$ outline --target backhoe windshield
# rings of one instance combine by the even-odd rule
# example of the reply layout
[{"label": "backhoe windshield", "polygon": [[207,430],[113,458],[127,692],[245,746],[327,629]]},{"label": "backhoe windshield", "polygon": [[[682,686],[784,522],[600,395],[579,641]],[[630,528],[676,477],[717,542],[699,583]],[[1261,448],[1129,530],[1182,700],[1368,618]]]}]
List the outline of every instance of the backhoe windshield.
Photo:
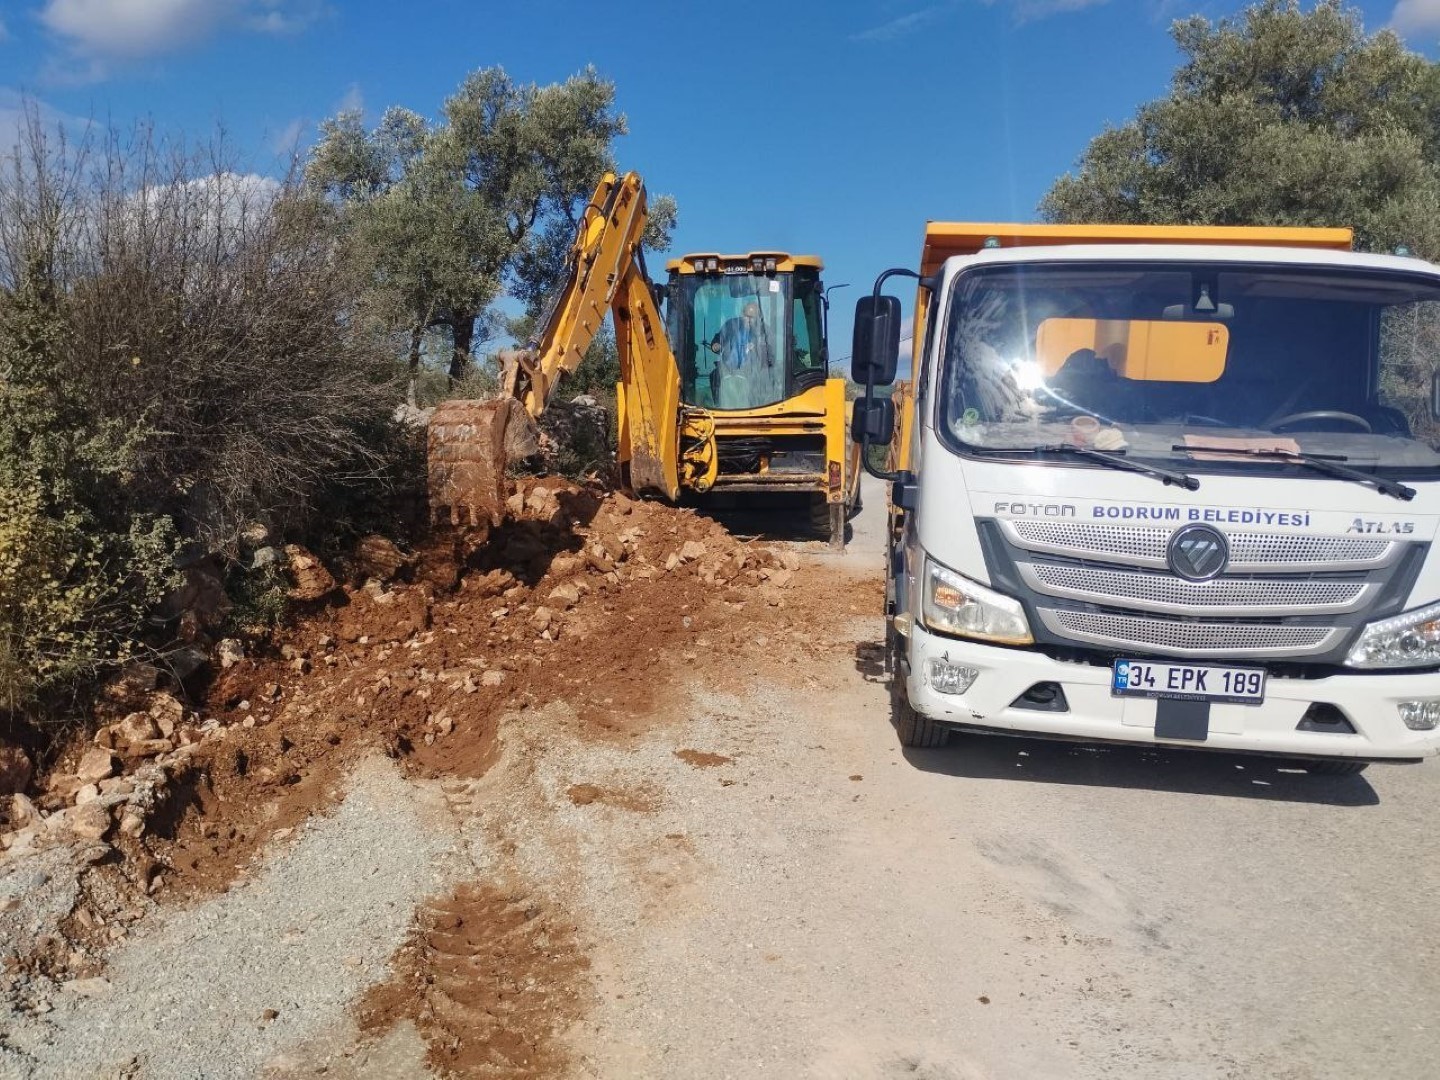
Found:
[{"label": "backhoe windshield", "polygon": [[675,279],[669,307],[671,340],[675,343],[682,376],[682,399],[688,404],[719,410],[752,409],[777,403],[826,377],[821,335],[819,279],[815,274],[770,274],[682,275]]},{"label": "backhoe windshield", "polygon": [[1185,448],[1204,445],[1328,455],[1362,467],[1435,470],[1440,462],[1433,448],[1440,434],[1428,408],[1432,373],[1440,361],[1440,282],[1428,277],[1354,269],[1237,268],[1234,264],[1059,264],[975,269],[955,280],[945,332],[939,418],[942,437],[958,450],[1025,450],[1064,442],[1172,462],[1223,461]]}]

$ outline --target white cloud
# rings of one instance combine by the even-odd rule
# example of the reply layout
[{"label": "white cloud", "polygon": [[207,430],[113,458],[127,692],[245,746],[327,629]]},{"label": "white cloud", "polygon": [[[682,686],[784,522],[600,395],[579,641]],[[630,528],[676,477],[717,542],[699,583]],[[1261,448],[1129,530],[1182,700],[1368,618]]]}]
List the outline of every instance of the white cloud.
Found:
[{"label": "white cloud", "polygon": [[1390,27],[1402,35],[1433,33],[1440,30],[1440,0],[1398,0],[1390,19]]},{"label": "white cloud", "polygon": [[271,141],[271,148],[274,153],[280,156],[288,156],[295,152],[298,147],[306,127],[306,121],[302,118],[297,118],[291,121],[274,136]]},{"label": "white cloud", "polygon": [[906,36],[918,30],[944,12],[947,5],[934,5],[892,19],[879,25],[852,35],[851,41],[889,41]]},{"label": "white cloud", "polygon": [[1076,12],[1108,3],[1108,0],[1017,0],[1012,4],[1017,19],[1023,22],[1040,20],[1051,16]]},{"label": "white cloud", "polygon": [[363,93],[358,83],[352,83],[336,104],[335,112],[364,112],[364,103]]},{"label": "white cloud", "polygon": [[47,134],[52,134],[62,127],[73,136],[85,131],[91,126],[91,121],[59,111],[39,100],[10,87],[0,86],[0,159],[10,155],[18,143],[20,134],[27,126],[27,113],[33,113]]},{"label": "white cloud", "polygon": [[[858,42],[879,42],[895,40],[915,33],[961,7],[961,0],[947,0],[947,2],[932,4],[898,16],[878,25],[851,35],[850,40]],[[987,6],[1002,6],[1010,9],[1016,22],[1020,24],[1037,21],[1057,15],[1076,12],[1110,2],[1108,0],[980,0]],[[1440,9],[1440,0],[1400,0],[1401,4],[1419,4]]]},{"label": "white cloud", "polygon": [[205,41],[229,25],[264,33],[292,33],[308,25],[325,12],[318,0],[46,0],[39,13],[40,22],[76,54],[99,62],[142,60],[191,47]]}]

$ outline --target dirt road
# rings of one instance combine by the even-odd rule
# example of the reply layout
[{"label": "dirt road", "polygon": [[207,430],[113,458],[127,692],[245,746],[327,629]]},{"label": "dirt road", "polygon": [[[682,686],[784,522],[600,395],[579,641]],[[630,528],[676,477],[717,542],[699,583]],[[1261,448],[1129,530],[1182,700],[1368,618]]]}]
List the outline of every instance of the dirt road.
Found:
[{"label": "dirt road", "polygon": [[[879,491],[872,491],[846,557],[807,550],[794,586],[762,603],[735,592],[717,605],[646,609],[657,625],[684,622],[686,638],[655,654],[657,692],[620,726],[596,736],[564,697],[505,715],[494,767],[448,775],[431,748],[424,770],[376,753],[350,761],[321,812],[278,832],[226,892],[159,908],[107,955],[104,975],[12,1018],[0,1041],[0,1072],[30,1075],[413,1077],[431,1072],[504,1077],[915,1077],[950,1080],[1056,1077],[1433,1077],[1433,1013],[1440,1000],[1435,819],[1440,793],[1436,766],[1373,768],[1362,777],[1313,778],[1243,759],[965,737],[943,751],[903,752],[895,744],[877,664]],[[711,638],[731,643],[719,659],[706,653]]]}]

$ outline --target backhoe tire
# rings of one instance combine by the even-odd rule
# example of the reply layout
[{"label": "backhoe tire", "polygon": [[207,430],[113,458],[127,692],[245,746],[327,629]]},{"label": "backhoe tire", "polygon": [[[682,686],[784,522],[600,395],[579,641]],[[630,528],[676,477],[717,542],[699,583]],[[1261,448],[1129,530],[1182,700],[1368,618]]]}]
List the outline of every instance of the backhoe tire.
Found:
[{"label": "backhoe tire", "polygon": [[815,496],[810,505],[810,521],[812,529],[819,538],[827,540],[831,548],[843,552],[845,540],[845,516],[843,504],[829,502],[822,496]]},{"label": "backhoe tire", "polygon": [[1328,759],[1324,760],[1308,760],[1297,763],[1310,775],[1338,776],[1356,775],[1365,771],[1370,763],[1346,759]]},{"label": "backhoe tire", "polygon": [[906,696],[902,679],[897,671],[892,677],[891,686],[892,719],[901,745],[908,748],[940,748],[947,744],[951,733],[949,728],[917,713],[910,704]]}]

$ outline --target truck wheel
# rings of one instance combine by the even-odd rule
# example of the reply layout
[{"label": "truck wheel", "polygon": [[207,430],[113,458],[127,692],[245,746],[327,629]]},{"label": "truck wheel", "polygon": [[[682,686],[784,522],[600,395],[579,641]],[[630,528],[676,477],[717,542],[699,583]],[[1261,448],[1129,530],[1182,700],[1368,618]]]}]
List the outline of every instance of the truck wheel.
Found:
[{"label": "truck wheel", "polygon": [[1347,759],[1328,759],[1324,760],[1306,760],[1298,763],[1307,773],[1313,775],[1346,776],[1359,774],[1367,768],[1369,763]]},{"label": "truck wheel", "polygon": [[891,687],[892,721],[896,729],[899,740],[903,746],[913,748],[942,748],[949,740],[950,732],[947,727],[917,713],[907,700],[902,682],[898,672],[892,676]]}]

